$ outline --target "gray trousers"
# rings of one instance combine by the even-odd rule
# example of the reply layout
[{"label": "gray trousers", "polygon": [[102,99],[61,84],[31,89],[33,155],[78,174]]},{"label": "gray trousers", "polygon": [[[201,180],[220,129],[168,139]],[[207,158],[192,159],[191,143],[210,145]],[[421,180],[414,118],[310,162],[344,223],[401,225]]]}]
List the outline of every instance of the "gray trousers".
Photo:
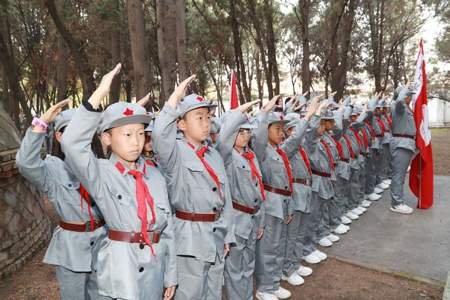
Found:
[{"label": "gray trousers", "polygon": [[392,172],[392,180],[390,189],[391,197],[391,204],[393,207],[406,202],[403,198],[404,183],[408,167],[414,154],[413,151],[402,148],[395,148],[391,153],[392,158],[391,162]]},{"label": "gray trousers", "polygon": [[98,293],[98,289],[95,272],[74,272],[62,266],[56,266],[56,276],[59,286],[61,300],[83,300],[87,299],[92,300],[102,300],[111,299],[111,298],[103,296]]},{"label": "gray trousers", "polygon": [[225,269],[224,276],[227,295],[227,299],[232,300],[236,299],[249,300],[253,300],[253,277],[255,266],[256,236],[256,232],[251,232],[249,239],[245,239],[239,236],[236,236],[236,246],[232,247],[230,252],[225,261]]},{"label": "gray trousers", "polygon": [[361,193],[363,194],[367,194],[366,191],[366,186],[368,167],[368,162],[370,158],[369,157],[365,157],[364,161],[360,166],[360,170],[359,174],[360,176],[359,180],[361,187]]},{"label": "gray trousers", "polygon": [[320,220],[321,203],[318,199],[311,196],[311,204],[310,213],[302,213],[302,220],[303,218],[301,229],[301,240],[303,247],[303,257],[308,255],[316,250],[315,242],[316,226],[314,222],[318,219]]},{"label": "gray trousers", "polygon": [[204,300],[216,300],[222,298],[222,290],[224,267],[224,263],[217,255],[214,263],[206,262],[191,256],[177,256],[178,278],[178,287],[175,293],[174,299],[179,300],[189,300],[193,299]]},{"label": "gray trousers", "polygon": [[287,225],[287,230],[286,249],[284,258],[283,273],[288,276],[292,275],[300,266],[300,261],[303,255],[303,246],[302,239],[306,232],[305,225],[304,214],[298,210],[293,213],[293,218],[291,222]]},{"label": "gray trousers", "polygon": [[384,144],[383,145],[383,150],[382,165],[381,167],[382,169],[380,173],[380,180],[382,181],[391,177],[391,167],[390,169],[391,156],[390,152],[389,145],[388,143]]},{"label": "gray trousers", "polygon": [[256,262],[255,271],[256,287],[259,292],[273,292],[279,289],[284,261],[285,248],[287,235],[287,226],[282,219],[267,215],[265,216],[265,231],[263,236],[256,246]]},{"label": "gray trousers", "polygon": [[360,174],[361,170],[359,169],[351,169],[351,175],[350,180],[348,185],[349,193],[349,200],[346,207],[346,211],[351,210],[359,206],[363,199],[364,195],[360,181]]},{"label": "gray trousers", "polygon": [[335,228],[341,224],[341,218],[344,213],[348,210],[349,203],[350,185],[349,181],[337,175],[337,181],[333,182],[334,192],[335,190],[335,196],[330,200],[331,204],[329,208],[330,214],[330,224],[331,228]]},{"label": "gray trousers", "polygon": [[[311,198],[312,203],[311,212],[311,219],[308,223],[308,228],[307,230],[312,232],[311,237],[313,243],[318,243],[320,239],[330,234],[330,230],[328,224],[325,222],[323,217],[326,212],[326,203],[330,201],[322,198],[315,192],[311,193],[312,200]],[[313,202],[316,202],[316,208]]]},{"label": "gray trousers", "polygon": [[370,195],[373,191],[377,183],[377,175],[379,172],[380,159],[381,155],[380,156],[380,151],[376,149],[371,149],[370,151],[371,155],[366,164],[366,182],[365,193]]}]

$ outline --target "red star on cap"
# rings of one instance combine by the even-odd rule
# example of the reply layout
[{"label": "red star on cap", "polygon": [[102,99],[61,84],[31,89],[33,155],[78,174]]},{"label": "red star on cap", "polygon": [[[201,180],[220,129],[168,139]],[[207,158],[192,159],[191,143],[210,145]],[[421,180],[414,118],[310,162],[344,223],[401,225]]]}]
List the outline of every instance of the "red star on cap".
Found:
[{"label": "red star on cap", "polygon": [[200,102],[204,102],[205,100],[203,97],[199,96],[197,96],[196,100]]},{"label": "red star on cap", "polygon": [[127,107],[123,113],[123,115],[128,116],[134,115],[134,111],[132,109],[128,108]]}]

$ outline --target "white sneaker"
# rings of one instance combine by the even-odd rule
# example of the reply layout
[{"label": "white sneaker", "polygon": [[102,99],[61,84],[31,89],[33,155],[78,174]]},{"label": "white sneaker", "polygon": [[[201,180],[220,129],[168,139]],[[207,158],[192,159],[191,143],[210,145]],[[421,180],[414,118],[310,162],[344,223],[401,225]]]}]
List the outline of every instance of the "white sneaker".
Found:
[{"label": "white sneaker", "polygon": [[353,213],[350,211],[349,211],[344,215],[346,216],[352,220],[356,220],[360,218],[359,217],[358,215]]},{"label": "white sneaker", "polygon": [[377,187],[374,188],[374,193],[379,194],[385,191],[381,188]]},{"label": "white sneaker", "polygon": [[363,200],[361,204],[361,206],[365,207],[366,208],[371,207],[369,206],[373,203],[372,202],[367,200]]},{"label": "white sneaker", "polygon": [[410,207],[405,204],[401,204],[390,208],[391,211],[403,214],[409,214],[413,213],[413,208]]},{"label": "white sneaker", "polygon": [[333,244],[330,240],[325,237],[323,238],[319,241],[319,245],[323,247],[331,247]]},{"label": "white sneaker", "polygon": [[279,289],[277,291],[273,292],[274,295],[280,299],[289,299],[287,298],[291,297],[291,292],[281,287],[279,287]]},{"label": "white sneaker", "polygon": [[361,205],[358,207],[357,208],[364,213],[368,210],[367,209]]},{"label": "white sneaker", "polygon": [[330,241],[334,243],[335,242],[339,241],[340,239],[340,237],[336,235],[332,234],[331,234],[326,237],[326,238],[330,240]]},{"label": "white sneaker", "polygon": [[354,209],[350,211],[353,213],[359,216],[363,214],[363,211],[362,211],[357,207],[358,208],[354,208]]},{"label": "white sneaker", "polygon": [[382,182],[377,186],[380,188],[384,190],[388,189],[390,185],[386,183]]},{"label": "white sneaker", "polygon": [[339,234],[343,234],[347,233],[347,232],[349,229],[349,227],[343,224],[341,224],[333,230],[335,233]]},{"label": "white sneaker", "polygon": [[310,268],[305,266],[301,266],[301,264],[299,268],[296,272],[301,276],[304,277],[310,276],[313,272],[314,271]]},{"label": "white sneaker", "polygon": [[326,259],[327,259],[327,254],[319,250],[315,250],[313,253],[322,261]]},{"label": "white sneaker", "polygon": [[392,184],[391,183],[391,179],[386,179],[382,182],[385,183],[388,185]]},{"label": "white sneaker", "polygon": [[344,215],[341,217],[341,222],[344,224],[350,224],[352,223],[351,219]]},{"label": "white sneaker", "polygon": [[261,292],[257,291],[255,295],[258,300],[278,300],[278,297],[273,294],[269,293]]},{"label": "white sneaker", "polygon": [[370,201],[376,201],[380,199],[382,197],[376,193],[373,193],[369,195],[368,198]]},{"label": "white sneaker", "polygon": [[302,257],[303,260],[310,264],[317,264],[321,262],[321,258],[317,255],[315,254],[317,250],[313,252],[306,256]]},{"label": "white sneaker", "polygon": [[290,277],[283,275],[282,276],[282,280],[286,281],[290,284],[294,286],[298,286],[303,284],[304,283],[304,279],[296,272],[293,272]]}]

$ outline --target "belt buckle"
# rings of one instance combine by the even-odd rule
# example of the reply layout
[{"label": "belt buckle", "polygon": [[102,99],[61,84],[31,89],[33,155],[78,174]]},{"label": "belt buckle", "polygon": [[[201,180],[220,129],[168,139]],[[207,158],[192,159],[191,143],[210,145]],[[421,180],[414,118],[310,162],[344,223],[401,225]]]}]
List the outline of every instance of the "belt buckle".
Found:
[{"label": "belt buckle", "polygon": [[308,178],[304,180],[306,181],[305,182],[307,186],[311,186],[312,184],[312,180]]},{"label": "belt buckle", "polygon": [[91,225],[90,227],[91,223],[90,220],[86,222],[85,225],[85,232],[90,232],[91,230],[90,229]]}]

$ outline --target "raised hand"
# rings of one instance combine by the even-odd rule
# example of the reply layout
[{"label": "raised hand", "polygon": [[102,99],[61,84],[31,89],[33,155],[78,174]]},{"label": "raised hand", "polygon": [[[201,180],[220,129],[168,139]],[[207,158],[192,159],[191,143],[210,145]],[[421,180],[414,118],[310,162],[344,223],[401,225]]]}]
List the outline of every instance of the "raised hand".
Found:
[{"label": "raised hand", "polygon": [[[40,118],[41,120],[47,124],[49,124],[54,121],[57,115],[61,112],[64,107],[68,105],[71,101],[70,99],[66,99],[57,103],[49,108]],[[45,130],[39,126],[35,126],[33,129],[34,132],[44,132]]]},{"label": "raised hand", "polygon": [[176,108],[181,99],[185,96],[188,86],[195,80],[196,76],[195,74],[194,74],[182,81],[175,89],[167,101],[167,104],[173,108]]},{"label": "raised hand", "polygon": [[270,101],[263,105],[262,110],[262,111],[267,112],[269,112],[275,107],[276,103],[281,96],[279,95],[275,95]]},{"label": "raised hand", "polygon": [[[307,111],[305,117],[306,120],[310,120],[313,115],[318,111],[319,105],[320,100],[322,99],[323,95],[318,95],[311,100],[307,108]],[[321,105],[325,105],[323,101]],[[320,110],[319,111],[320,113]]]},{"label": "raised hand", "polygon": [[258,103],[262,102],[260,101],[262,100],[253,100],[255,101],[248,102],[241,105],[236,109],[238,109],[243,113],[248,112],[252,107]]},{"label": "raised hand", "polygon": [[103,76],[99,85],[92,95],[91,96],[88,101],[92,106],[95,110],[96,109],[100,106],[102,99],[107,96],[110,90],[110,87],[113,80],[116,75],[120,72],[121,68],[121,63],[119,63],[114,67],[115,68]]},{"label": "raised hand", "polygon": [[148,102],[150,99],[150,91],[149,93],[139,100],[138,99],[137,104],[143,107],[145,107]]}]

